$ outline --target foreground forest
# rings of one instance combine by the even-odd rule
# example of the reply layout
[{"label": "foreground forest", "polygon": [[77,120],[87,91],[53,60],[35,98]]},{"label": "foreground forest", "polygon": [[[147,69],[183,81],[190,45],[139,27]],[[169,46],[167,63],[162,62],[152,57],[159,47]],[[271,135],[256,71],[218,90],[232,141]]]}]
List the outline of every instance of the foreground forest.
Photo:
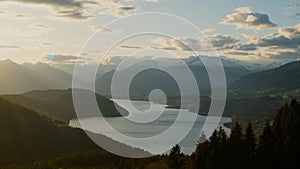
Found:
[{"label": "foreground forest", "polygon": [[266,169],[297,168],[296,165],[300,159],[300,137],[297,131],[300,127],[300,103],[293,99],[291,102],[284,105],[279,109],[273,122],[266,122],[261,135],[255,135],[251,123],[248,124],[245,129],[237,122],[233,127],[228,137],[222,128],[215,130],[210,138],[206,139],[204,134],[200,137],[196,150],[193,154],[188,156],[181,153],[179,144],[174,146],[168,155],[162,155],[144,159],[129,159],[113,155],[100,150],[83,151],[79,152],[66,154],[49,161],[41,161],[20,165],[12,165],[3,167],[9,169],[29,169],[33,168],[40,169],[66,168],[83,169],[101,169],[105,168],[114,169],[138,169],[142,168],[147,169],[192,169],[201,168],[206,169],[229,168],[233,169],[244,168],[250,168],[248,169],[258,168]]}]

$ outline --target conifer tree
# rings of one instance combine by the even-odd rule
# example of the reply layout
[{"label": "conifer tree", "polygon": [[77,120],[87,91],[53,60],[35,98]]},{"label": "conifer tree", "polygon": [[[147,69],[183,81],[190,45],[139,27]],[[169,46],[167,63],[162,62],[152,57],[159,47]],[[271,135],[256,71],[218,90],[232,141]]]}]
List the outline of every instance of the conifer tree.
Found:
[{"label": "conifer tree", "polygon": [[247,160],[247,168],[251,169],[254,168],[255,157],[256,153],[256,140],[252,126],[251,122],[249,122],[247,127],[245,131],[244,137],[244,147],[245,153]]},{"label": "conifer tree", "polygon": [[268,121],[267,121],[264,127],[264,129],[262,134],[260,137],[258,145],[258,162],[259,166],[256,167],[261,168],[276,168],[276,166],[274,163],[276,160],[276,155],[275,157],[276,149],[276,141],[275,134],[273,131],[271,126]]},{"label": "conifer tree", "polygon": [[177,143],[171,150],[169,155],[168,164],[171,169],[180,169],[183,163],[183,156],[184,156],[182,152],[181,154],[181,148]]},{"label": "conifer tree", "polygon": [[230,161],[226,161],[229,163],[230,163],[230,168],[234,168],[232,169],[239,168],[243,168],[246,162],[244,161],[246,161],[244,149],[243,140],[243,134],[241,126],[237,121],[232,129],[228,142],[228,151],[230,154]]}]

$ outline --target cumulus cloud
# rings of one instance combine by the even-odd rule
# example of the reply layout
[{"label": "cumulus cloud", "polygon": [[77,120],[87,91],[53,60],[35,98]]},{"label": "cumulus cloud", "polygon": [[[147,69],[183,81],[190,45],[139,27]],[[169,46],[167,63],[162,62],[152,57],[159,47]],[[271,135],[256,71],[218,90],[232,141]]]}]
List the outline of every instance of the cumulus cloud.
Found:
[{"label": "cumulus cloud", "polygon": [[213,36],[209,36],[208,38],[212,44],[213,44],[215,48],[219,49],[223,49],[230,48],[235,45],[240,41],[239,38],[234,37],[227,35],[221,36],[223,35],[211,35]]},{"label": "cumulus cloud", "polygon": [[300,24],[297,25],[293,27],[289,27],[279,28],[277,33],[270,34],[263,37],[257,40],[254,44],[258,46],[264,47],[269,46],[277,47],[290,48],[299,48],[300,44]]},{"label": "cumulus cloud", "polygon": [[299,48],[293,49],[295,48],[291,48],[273,47],[263,47],[265,48],[260,48],[258,51],[259,55],[263,58],[272,59],[292,60],[300,58],[300,50]]},{"label": "cumulus cloud", "polygon": [[239,7],[234,10],[234,13],[228,15],[224,18],[220,24],[225,25],[234,25],[238,28],[250,29],[257,30],[262,30],[262,29],[275,27],[277,26],[275,23],[271,22],[268,15],[256,12],[253,12],[251,8],[247,7]]},{"label": "cumulus cloud", "polygon": [[276,33],[272,33],[261,37],[251,35],[247,35],[243,34],[243,36],[249,41],[243,44],[240,44],[231,50],[226,51],[225,53],[230,55],[251,56],[255,56],[266,59],[279,59],[294,60],[300,58],[300,24],[292,27],[286,27],[278,28],[278,31]]},{"label": "cumulus cloud", "polygon": [[195,50],[200,52],[209,50],[214,49],[218,51],[221,56],[249,59],[274,59],[291,60],[300,59],[300,23],[294,26],[277,28],[277,32],[268,34],[260,37],[256,35],[242,34],[242,37],[247,41],[245,42],[240,40],[239,38],[228,35],[214,35],[208,36],[206,40],[202,38],[180,38],[176,39],[164,38],[157,38],[152,40],[152,42],[157,45],[153,48],[160,49],[168,50],[185,51],[190,51]]},{"label": "cumulus cloud", "polygon": [[258,48],[259,46],[259,52],[262,57],[277,59],[296,59],[300,58],[300,24],[297,25],[292,27],[287,27],[279,28],[277,33],[270,34],[257,39],[256,41],[252,41],[252,44],[257,46]]}]

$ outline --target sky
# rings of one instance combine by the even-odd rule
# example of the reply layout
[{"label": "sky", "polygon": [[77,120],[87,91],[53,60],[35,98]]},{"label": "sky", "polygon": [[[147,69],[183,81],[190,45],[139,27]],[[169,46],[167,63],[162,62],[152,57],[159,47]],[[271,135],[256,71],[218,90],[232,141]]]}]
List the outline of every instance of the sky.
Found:
[{"label": "sky", "polygon": [[[64,63],[70,63],[78,59],[84,62],[91,62],[96,61],[91,59],[82,59],[82,50],[85,44],[96,31],[109,34],[108,38],[122,33],[122,28],[112,29],[103,26],[110,22],[134,14],[146,12],[160,12],[167,13],[181,17],[196,25],[205,34],[202,36],[194,35],[178,28],[183,33],[174,38],[153,35],[148,35],[132,38],[119,44],[111,51],[110,56],[120,56],[129,55],[141,49],[159,49],[163,53],[172,51],[178,57],[187,57],[194,54],[186,46],[191,47],[199,52],[203,51],[203,38],[208,39],[221,57],[225,57],[256,62],[282,62],[300,59],[300,1],[292,0],[228,0],[224,1],[218,0],[116,0],[0,0],[0,60],[10,59],[16,62],[43,62],[52,61]],[[166,27],[161,31],[166,31],[177,28]]]}]

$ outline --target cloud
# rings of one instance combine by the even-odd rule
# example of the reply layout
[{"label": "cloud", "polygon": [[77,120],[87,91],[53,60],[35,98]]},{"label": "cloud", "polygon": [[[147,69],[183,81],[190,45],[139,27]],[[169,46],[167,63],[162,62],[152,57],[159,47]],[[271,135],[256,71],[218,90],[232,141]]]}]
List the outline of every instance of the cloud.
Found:
[{"label": "cloud", "polygon": [[0,44],[0,49],[16,49],[20,48],[20,47],[13,45],[6,45]]},{"label": "cloud", "polygon": [[118,3],[114,4],[114,5],[99,12],[99,14],[104,15],[111,15],[116,17],[120,17],[130,15],[128,14],[134,13],[139,10],[139,8],[134,6],[125,6],[119,3]]},{"label": "cloud", "polygon": [[168,50],[189,51],[194,51],[192,50],[198,51],[217,50],[221,50],[230,49],[237,45],[237,44],[240,40],[238,38],[227,35],[221,36],[223,35],[211,35],[207,39],[200,37],[202,38],[183,38],[179,39],[161,38],[157,38],[152,40],[153,43],[158,45],[157,49],[158,48]]},{"label": "cloud", "polygon": [[289,9],[296,8],[300,6],[300,3],[294,3],[296,4],[288,5],[287,8]]},{"label": "cloud", "polygon": [[56,55],[52,54],[50,55],[46,55],[44,59],[48,61],[53,62],[64,64],[68,64],[77,62],[78,61],[82,62],[87,60],[87,58],[80,57],[71,55]]},{"label": "cloud", "polygon": [[256,45],[250,44],[239,44],[234,47],[235,50],[244,51],[253,51],[257,49]]},{"label": "cloud", "polygon": [[35,19],[35,17],[33,15],[29,14],[15,14],[14,17],[20,19]]},{"label": "cloud", "polygon": [[231,55],[244,56],[255,55],[255,54],[251,52],[249,52],[245,51],[247,52],[243,51],[232,50],[224,52],[225,55]]},{"label": "cloud", "polygon": [[295,50],[297,51],[285,52],[279,52],[275,54],[272,55],[272,59],[289,60],[295,60],[295,59],[299,60],[300,58],[300,50]]},{"label": "cloud", "polygon": [[253,12],[251,8],[247,7],[239,7],[234,10],[234,13],[227,15],[226,18],[224,18],[220,24],[225,25],[234,25],[238,28],[250,29],[257,30],[262,30],[262,29],[275,27],[277,26],[275,23],[271,22],[268,15],[256,12]]},{"label": "cloud", "polygon": [[268,34],[260,37],[256,35],[248,34],[242,34],[242,37],[247,41],[245,42],[236,37],[228,35],[213,35],[207,36],[207,40],[202,37],[198,38],[180,38],[176,39],[164,38],[158,38],[152,39],[152,43],[156,45],[151,48],[158,49],[169,50],[184,51],[189,52],[187,51],[195,50],[200,52],[204,51],[213,50],[217,50],[220,56],[232,57],[238,59],[273,59],[284,60],[288,61],[298,59],[300,59],[300,23],[296,26],[276,28],[277,32]]},{"label": "cloud", "polygon": [[133,6],[122,6],[124,7],[120,7],[119,9],[125,11],[129,11],[134,10],[137,8]]},{"label": "cloud", "polygon": [[121,1],[117,0],[0,0],[0,2],[14,2],[33,5],[42,5],[51,7],[51,12],[54,12],[54,16],[60,18],[69,20],[82,21],[90,20],[90,19],[94,18],[93,12],[94,13],[105,14],[114,16],[119,17],[126,15],[127,15],[138,10],[140,8],[133,6],[126,6],[121,3]]},{"label": "cloud", "polygon": [[159,0],[144,0],[147,2],[159,2]]},{"label": "cloud", "polygon": [[51,27],[47,26],[49,25],[38,23],[31,25],[31,27],[44,29],[48,29]]},{"label": "cloud", "polygon": [[94,1],[90,1],[70,0],[0,0],[0,2],[3,2],[8,1],[21,3],[37,5],[44,5],[52,7],[56,13],[56,15],[55,16],[78,20],[87,19],[91,17],[93,17],[89,14],[88,14],[85,8],[86,3],[87,4],[90,4]]},{"label": "cloud", "polygon": [[73,0],[0,0],[1,1],[10,1],[24,3],[36,4],[45,5],[50,5],[56,7],[63,7],[72,8],[81,7],[83,6],[81,1]]},{"label": "cloud", "polygon": [[215,29],[213,28],[207,28],[209,29],[204,29],[203,32],[206,33],[211,33],[215,32]]},{"label": "cloud", "polygon": [[223,52],[228,55],[255,56],[260,58],[269,59],[294,60],[300,58],[300,24],[297,25],[292,27],[286,27],[278,28],[276,33],[272,33],[261,37],[257,37],[252,35],[248,35],[242,34],[247,40],[248,38],[248,42],[236,46],[231,50]]},{"label": "cloud", "polygon": [[49,46],[53,44],[49,42],[43,42],[42,45]]},{"label": "cloud", "polygon": [[63,11],[59,11],[56,15],[57,17],[66,18],[73,20],[87,20],[93,18],[93,15],[90,14],[84,10],[79,11],[69,10],[65,10]]},{"label": "cloud", "polygon": [[277,33],[270,34],[263,37],[257,40],[254,44],[261,47],[271,46],[275,47],[292,48],[298,48],[300,45],[300,24],[297,25],[293,27],[289,27],[279,28]]},{"label": "cloud", "polygon": [[120,46],[120,48],[133,49],[141,49],[141,47],[137,46],[121,45],[123,46]]},{"label": "cloud", "polygon": [[[154,48],[166,50],[170,50],[187,51],[192,51],[192,50],[188,45],[183,43],[183,41],[176,39],[164,38],[160,37],[162,38],[158,38],[152,39],[152,43],[159,45],[152,48]],[[193,39],[191,38],[187,39],[184,40],[186,41],[193,41]]]},{"label": "cloud", "polygon": [[234,45],[240,41],[238,38],[227,35],[221,36],[223,35],[211,35],[213,36],[209,36],[208,38],[212,44],[213,44],[215,48],[220,49],[225,49]]},{"label": "cloud", "polygon": [[288,60],[292,60],[299,59],[300,57],[300,48],[292,49],[290,48],[269,47],[265,48],[260,48],[258,52],[262,58],[273,59]]},{"label": "cloud", "polygon": [[113,29],[101,26],[102,25],[93,25],[89,27],[91,28],[90,29],[94,31],[98,31],[117,34],[124,32],[123,31],[122,29]]},{"label": "cloud", "polygon": [[[147,2],[156,3],[154,2],[159,2],[159,0],[144,0]],[[123,1],[128,3],[129,2],[133,2],[138,0],[123,0]]]}]

